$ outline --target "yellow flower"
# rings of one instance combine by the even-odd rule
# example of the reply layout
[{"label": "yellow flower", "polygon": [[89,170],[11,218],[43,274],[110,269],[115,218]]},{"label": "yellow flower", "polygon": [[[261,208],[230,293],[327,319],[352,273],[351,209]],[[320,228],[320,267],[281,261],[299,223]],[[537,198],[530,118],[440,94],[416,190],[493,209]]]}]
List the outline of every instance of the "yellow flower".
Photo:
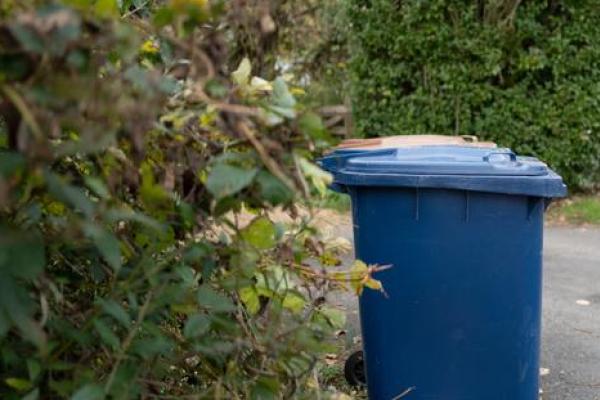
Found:
[{"label": "yellow flower", "polygon": [[159,47],[157,43],[150,39],[149,39],[144,42],[143,43],[140,48],[140,51],[145,54],[157,54],[159,51]]}]

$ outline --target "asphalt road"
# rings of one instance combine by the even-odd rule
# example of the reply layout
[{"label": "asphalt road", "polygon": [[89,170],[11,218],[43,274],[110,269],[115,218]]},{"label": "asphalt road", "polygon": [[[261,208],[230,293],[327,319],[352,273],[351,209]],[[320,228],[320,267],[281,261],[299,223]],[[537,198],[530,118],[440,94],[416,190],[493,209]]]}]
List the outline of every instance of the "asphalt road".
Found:
[{"label": "asphalt road", "polygon": [[[544,256],[544,291],[543,312],[542,369],[542,400],[600,400],[600,228],[547,227],[545,231]],[[344,294],[333,300],[348,311],[348,338],[359,337],[360,333],[357,309],[357,299],[351,294]],[[336,234],[352,239],[350,224],[342,224],[335,227]]]},{"label": "asphalt road", "polygon": [[547,228],[545,233],[544,256],[544,284],[542,366],[550,370],[548,375],[542,377],[544,400],[600,400],[600,229],[562,228]]}]

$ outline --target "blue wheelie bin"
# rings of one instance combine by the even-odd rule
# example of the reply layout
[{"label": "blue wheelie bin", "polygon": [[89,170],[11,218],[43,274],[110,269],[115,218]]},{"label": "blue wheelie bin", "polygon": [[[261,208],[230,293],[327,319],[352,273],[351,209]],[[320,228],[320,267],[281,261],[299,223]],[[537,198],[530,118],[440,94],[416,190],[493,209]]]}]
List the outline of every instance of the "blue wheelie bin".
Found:
[{"label": "blue wheelie bin", "polygon": [[551,199],[566,196],[566,187],[560,177],[536,158],[516,156],[510,149],[441,140],[438,145],[380,143],[376,146],[351,146],[335,150],[320,161],[321,165],[334,176],[333,188],[351,195],[356,258],[368,263],[393,266],[375,276],[382,281],[387,296],[375,291],[364,291],[359,300],[360,314],[368,392],[370,400],[394,400],[404,393],[404,400],[538,400],[540,355],[543,220],[545,208]]}]

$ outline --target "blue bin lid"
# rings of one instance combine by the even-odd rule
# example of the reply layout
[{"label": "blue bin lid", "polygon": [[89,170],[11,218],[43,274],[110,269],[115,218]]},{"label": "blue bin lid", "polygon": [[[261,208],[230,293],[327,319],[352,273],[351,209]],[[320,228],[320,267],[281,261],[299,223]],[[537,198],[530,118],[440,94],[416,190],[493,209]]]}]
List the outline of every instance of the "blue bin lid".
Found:
[{"label": "blue bin lid", "polygon": [[455,145],[428,145],[421,146],[369,149],[338,149],[321,159],[320,163],[323,168],[333,174],[335,186],[393,186],[455,189],[545,197],[549,198],[566,196],[567,189],[561,178],[544,163],[532,157],[520,157],[509,149]]}]

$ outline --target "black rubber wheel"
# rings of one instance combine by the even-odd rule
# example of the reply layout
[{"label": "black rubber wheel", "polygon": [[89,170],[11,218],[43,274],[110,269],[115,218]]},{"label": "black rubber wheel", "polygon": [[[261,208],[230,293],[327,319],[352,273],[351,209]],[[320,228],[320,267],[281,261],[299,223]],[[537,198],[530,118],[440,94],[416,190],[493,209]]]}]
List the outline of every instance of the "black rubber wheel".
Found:
[{"label": "black rubber wheel", "polygon": [[359,350],[350,355],[347,359],[345,363],[344,370],[344,374],[345,378],[349,385],[354,386],[365,386],[366,384],[365,366],[363,356],[363,351]]}]

